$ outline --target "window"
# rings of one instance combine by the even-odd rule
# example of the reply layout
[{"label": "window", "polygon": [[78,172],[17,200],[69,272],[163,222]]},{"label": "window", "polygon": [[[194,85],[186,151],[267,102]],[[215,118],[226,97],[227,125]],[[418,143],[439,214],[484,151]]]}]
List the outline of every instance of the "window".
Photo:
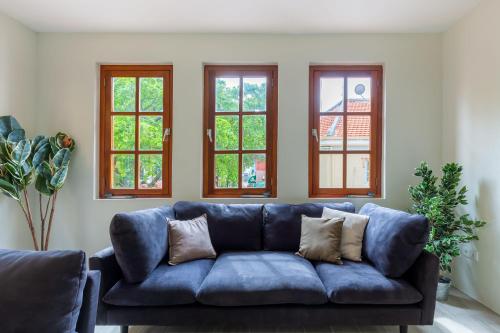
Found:
[{"label": "window", "polygon": [[172,66],[164,65],[102,65],[101,69],[100,98],[100,181],[99,194],[101,198],[117,196],[152,197],[167,197],[171,195],[171,149],[172,145],[171,134],[172,100]]},{"label": "window", "polygon": [[204,177],[203,193],[205,197],[237,197],[250,195],[276,197],[276,157],[277,125],[277,66],[216,66],[205,66],[204,123]]},{"label": "window", "polygon": [[309,197],[341,197],[351,195],[370,196],[379,197],[381,193],[382,99],[382,66],[310,66],[309,154]]}]

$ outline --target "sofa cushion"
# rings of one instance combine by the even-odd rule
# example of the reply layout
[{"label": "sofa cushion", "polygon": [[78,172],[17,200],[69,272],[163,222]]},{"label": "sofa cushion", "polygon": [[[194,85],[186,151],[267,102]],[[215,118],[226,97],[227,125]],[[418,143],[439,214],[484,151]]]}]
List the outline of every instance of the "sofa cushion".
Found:
[{"label": "sofa cushion", "polygon": [[160,306],[189,304],[194,303],[196,294],[202,282],[210,270],[214,262],[212,259],[202,259],[171,266],[165,263],[160,264],[143,282],[136,284],[131,284],[121,280],[114,285],[103,298],[104,302],[112,305],[123,306]]},{"label": "sofa cushion", "polygon": [[344,265],[337,265],[321,262],[316,263],[316,269],[320,278],[325,286],[330,301],[334,303],[345,304],[413,304],[422,301],[422,295],[413,287],[409,283],[402,279],[395,279],[387,278],[371,265],[365,262],[355,262],[344,259]]},{"label": "sofa cushion", "polygon": [[296,205],[286,204],[264,204],[263,244],[264,250],[279,251],[291,251],[296,252],[299,248],[301,232],[301,216],[304,215],[311,217],[322,217],[323,207],[349,212],[354,212],[354,207],[352,203],[309,203]]},{"label": "sofa cushion", "polygon": [[260,204],[229,204],[231,205],[200,202],[194,202],[180,201],[175,204],[174,209],[177,220],[186,220],[193,219],[206,213],[207,217],[209,230],[211,240],[216,252],[237,250],[246,251],[257,250],[261,250],[262,207]]},{"label": "sofa cushion", "polygon": [[40,252],[28,251],[0,250],[0,319],[0,332],[75,332],[77,321],[83,298],[83,292],[87,275],[85,253],[81,251],[48,251]]},{"label": "sofa cushion", "polygon": [[202,284],[196,298],[201,304],[221,306],[236,306],[282,304],[322,304],[328,302],[325,289],[312,264],[307,260],[288,252],[274,252],[257,251],[253,252],[228,252],[219,256],[210,272]]},{"label": "sofa cushion", "polygon": [[164,258],[167,251],[168,242],[167,237],[167,218],[174,219],[172,207],[166,206],[164,207],[144,210],[127,213],[120,213],[115,215],[111,221],[110,230],[110,235],[117,261],[123,273],[125,280],[130,283],[135,283],[143,281],[160,262]]},{"label": "sofa cushion", "polygon": [[366,228],[363,243],[363,256],[373,263],[376,268],[386,276],[395,278],[400,277],[410,268],[422,251],[428,239],[429,228],[428,221],[424,216],[418,215],[414,215],[401,211],[394,210],[369,203],[364,205],[358,213],[369,216],[369,221]]}]

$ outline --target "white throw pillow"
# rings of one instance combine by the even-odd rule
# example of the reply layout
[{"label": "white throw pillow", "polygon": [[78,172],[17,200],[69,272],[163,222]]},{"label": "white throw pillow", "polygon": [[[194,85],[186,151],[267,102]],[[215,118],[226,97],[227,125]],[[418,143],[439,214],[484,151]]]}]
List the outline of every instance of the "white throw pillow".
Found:
[{"label": "white throw pillow", "polygon": [[365,228],[368,222],[369,218],[368,216],[345,212],[332,209],[325,207],[323,209],[322,218],[345,218],[342,229],[341,249],[342,257],[354,261],[362,261],[361,255],[362,251],[362,245]]}]

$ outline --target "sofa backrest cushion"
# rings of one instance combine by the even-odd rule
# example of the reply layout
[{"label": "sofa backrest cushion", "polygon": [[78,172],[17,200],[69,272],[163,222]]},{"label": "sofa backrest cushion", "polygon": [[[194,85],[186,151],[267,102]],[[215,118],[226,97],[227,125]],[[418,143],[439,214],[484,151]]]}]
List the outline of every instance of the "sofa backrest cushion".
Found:
[{"label": "sofa backrest cushion", "polygon": [[261,250],[262,204],[221,204],[201,202],[197,202],[179,201],[173,206],[177,220],[189,220],[200,216],[206,213],[211,241],[217,253],[224,251],[236,251],[240,250],[244,251]]},{"label": "sofa backrest cushion", "polygon": [[377,269],[387,277],[396,278],[401,277],[413,264],[422,251],[428,239],[429,229],[428,221],[424,216],[418,215],[413,215],[406,212],[391,209],[368,203],[363,206],[359,212],[360,214],[369,216],[369,221],[365,231],[363,243],[363,256],[369,260]]},{"label": "sofa backrest cushion", "polygon": [[149,274],[157,267],[160,262],[166,255],[168,246],[167,229],[167,219],[175,219],[172,207],[167,206],[149,209],[127,213],[120,213],[115,215],[111,221],[110,230],[111,241],[115,252],[116,259],[122,271],[125,280],[130,283],[136,283],[144,281]]},{"label": "sofa backrest cushion", "polygon": [[264,250],[277,251],[298,251],[300,243],[301,229],[301,216],[304,215],[311,217],[321,217],[324,207],[353,213],[355,210],[353,203],[346,202],[344,203],[308,203],[295,205],[289,204],[264,204],[263,244]]},{"label": "sofa backrest cushion", "polygon": [[75,332],[83,297],[83,291],[87,277],[85,253],[81,251],[46,251],[40,252],[30,251],[0,250],[0,319],[0,332]]}]

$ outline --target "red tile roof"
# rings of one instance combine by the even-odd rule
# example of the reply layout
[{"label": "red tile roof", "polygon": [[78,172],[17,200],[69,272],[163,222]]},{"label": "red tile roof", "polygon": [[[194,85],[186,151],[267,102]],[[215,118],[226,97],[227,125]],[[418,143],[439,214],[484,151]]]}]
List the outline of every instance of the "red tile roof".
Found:
[{"label": "red tile roof", "polygon": [[[326,115],[323,112],[320,121],[320,138],[331,137],[339,139],[343,137],[343,117],[332,114]],[[362,138],[369,137],[370,133],[370,116],[350,116],[347,126],[348,135],[351,137],[355,137]],[[366,100],[348,100],[348,112],[370,112],[370,101],[365,99]],[[329,109],[329,112],[341,112],[342,102]]]}]

